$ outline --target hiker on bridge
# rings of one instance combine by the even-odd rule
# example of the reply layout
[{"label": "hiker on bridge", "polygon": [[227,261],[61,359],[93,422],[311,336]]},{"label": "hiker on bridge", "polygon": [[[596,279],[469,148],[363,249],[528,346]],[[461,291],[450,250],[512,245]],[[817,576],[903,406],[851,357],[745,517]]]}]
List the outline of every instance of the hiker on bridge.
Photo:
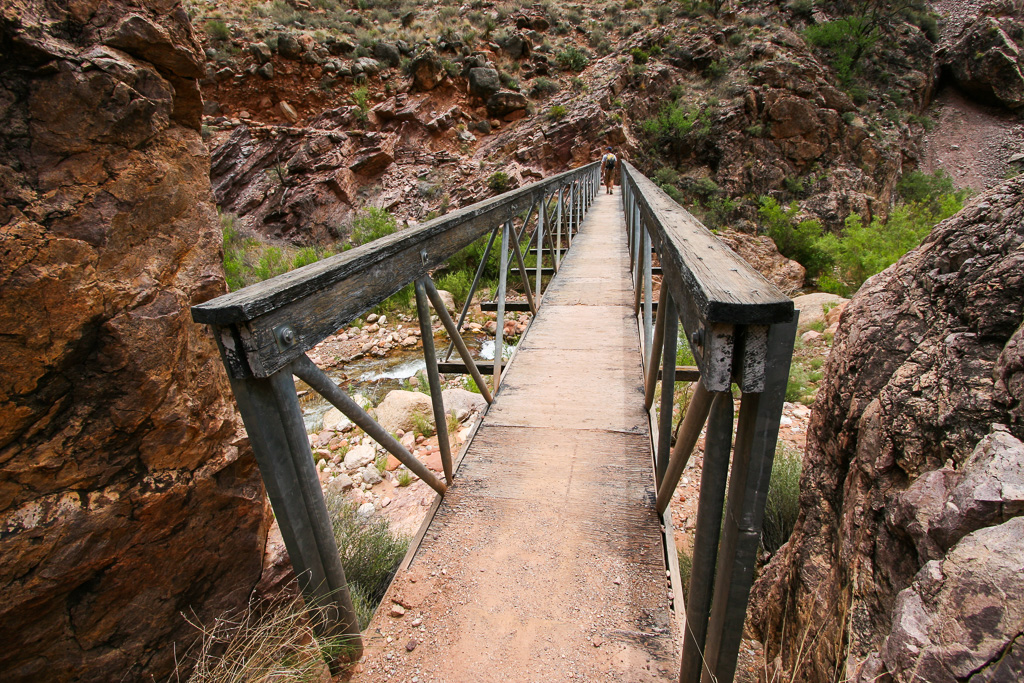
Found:
[{"label": "hiker on bridge", "polygon": [[604,183],[607,189],[606,194],[612,194],[613,190],[615,169],[618,165],[618,159],[614,153],[612,147],[607,147],[607,151],[602,158],[602,167]]}]

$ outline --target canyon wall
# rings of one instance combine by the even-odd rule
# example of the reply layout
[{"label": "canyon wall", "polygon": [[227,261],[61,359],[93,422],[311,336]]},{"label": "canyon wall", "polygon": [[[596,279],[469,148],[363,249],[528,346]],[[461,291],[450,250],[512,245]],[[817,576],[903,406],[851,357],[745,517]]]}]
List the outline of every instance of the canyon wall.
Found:
[{"label": "canyon wall", "polygon": [[240,431],[216,349],[208,332],[191,323],[187,307],[226,292],[220,262],[220,233],[209,185],[209,157],[200,137],[202,53],[182,6],[171,0],[44,2],[40,0],[10,0],[0,14],[0,386],[0,667],[5,681],[98,681],[164,678],[197,634],[181,614],[204,620],[243,605],[259,577],[268,519],[262,482]]},{"label": "canyon wall", "polygon": [[752,597],[752,622],[765,646],[769,677],[794,670],[801,681],[1010,681],[1024,677],[1024,642],[1020,631],[1024,610],[1024,547],[1020,544],[1024,501],[1024,269],[1024,178],[1017,178],[973,199],[962,212],[937,226],[923,244],[887,270],[869,279],[844,311],[811,420],[801,482],[801,510],[794,534],[761,574]]}]

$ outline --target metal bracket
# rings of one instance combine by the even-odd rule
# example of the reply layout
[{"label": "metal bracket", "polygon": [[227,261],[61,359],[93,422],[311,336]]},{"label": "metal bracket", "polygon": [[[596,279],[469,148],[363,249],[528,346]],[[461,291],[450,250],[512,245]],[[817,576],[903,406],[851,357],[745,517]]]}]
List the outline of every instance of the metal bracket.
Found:
[{"label": "metal bracket", "polygon": [[273,328],[273,333],[278,349],[283,352],[297,343],[298,337],[294,329],[289,324],[283,324]]}]

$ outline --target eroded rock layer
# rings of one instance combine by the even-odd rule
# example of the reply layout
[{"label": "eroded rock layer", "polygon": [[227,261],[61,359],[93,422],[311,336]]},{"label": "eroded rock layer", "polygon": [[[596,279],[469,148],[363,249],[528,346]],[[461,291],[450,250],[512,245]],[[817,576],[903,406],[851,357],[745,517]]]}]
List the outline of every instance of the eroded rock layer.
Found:
[{"label": "eroded rock layer", "polygon": [[[938,225],[920,247],[866,283],[844,311],[811,422],[801,484],[801,513],[792,539],[762,573],[754,591],[754,617],[771,667],[798,671],[797,681],[832,680],[837,671],[853,680],[955,680],[1019,680],[1021,659],[1002,661],[1020,636],[1020,536],[1009,523],[1024,510],[1020,491],[1024,479],[1024,313],[1024,179],[1007,182],[975,199],[958,215]],[[913,679],[914,665],[932,673]]]},{"label": "eroded rock layer", "polygon": [[201,104],[196,78],[203,73],[202,54],[182,7],[175,2],[46,3],[33,0],[4,2],[0,22],[0,408],[0,665],[4,681],[91,681],[163,679],[197,633],[181,615],[194,612],[201,621],[244,604],[259,576],[266,531],[264,492],[253,460],[244,445],[211,337],[189,321],[188,307],[226,291],[220,267],[220,236],[208,182],[209,158],[198,133]]}]

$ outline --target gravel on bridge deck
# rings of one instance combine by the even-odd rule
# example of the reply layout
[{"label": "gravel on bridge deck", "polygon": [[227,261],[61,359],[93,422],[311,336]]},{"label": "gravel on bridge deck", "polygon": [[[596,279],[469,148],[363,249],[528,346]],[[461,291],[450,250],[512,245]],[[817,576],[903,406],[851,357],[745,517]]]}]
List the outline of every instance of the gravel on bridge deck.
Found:
[{"label": "gravel on bridge deck", "polygon": [[545,294],[543,304],[502,383],[501,391],[482,423],[409,569],[399,573],[366,633],[366,657],[353,676],[354,681],[546,682],[557,681],[666,681],[678,678],[677,624],[671,605],[659,520],[655,512],[649,424],[644,408],[638,329],[633,314],[628,252],[619,193],[609,196],[601,189],[560,271]]}]

